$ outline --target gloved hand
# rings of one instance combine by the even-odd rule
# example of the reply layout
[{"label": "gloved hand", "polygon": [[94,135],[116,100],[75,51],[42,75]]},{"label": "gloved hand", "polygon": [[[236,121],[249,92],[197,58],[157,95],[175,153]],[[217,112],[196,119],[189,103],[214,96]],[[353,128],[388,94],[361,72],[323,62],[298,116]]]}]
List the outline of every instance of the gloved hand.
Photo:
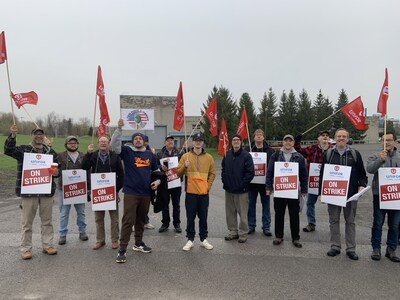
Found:
[{"label": "gloved hand", "polygon": [[295,142],[297,143],[301,142],[302,136],[304,135],[300,134],[295,137]]}]

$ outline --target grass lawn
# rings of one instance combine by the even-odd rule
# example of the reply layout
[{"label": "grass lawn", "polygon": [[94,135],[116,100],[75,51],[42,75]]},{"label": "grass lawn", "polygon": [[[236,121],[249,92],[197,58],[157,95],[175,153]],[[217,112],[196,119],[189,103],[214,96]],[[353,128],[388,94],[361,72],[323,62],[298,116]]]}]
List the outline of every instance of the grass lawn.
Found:
[{"label": "grass lawn", "polygon": [[[16,161],[8,156],[4,155],[4,150],[2,150],[0,154],[0,169],[16,169]],[[61,152],[65,151],[64,144],[66,138],[53,138],[49,139],[53,142],[53,149],[57,152]],[[86,154],[87,146],[92,143],[92,137],[88,136],[84,136],[79,138],[79,150]],[[31,141],[31,135],[17,135],[17,145],[29,144]],[[217,149],[212,148],[208,148],[205,150],[215,158],[213,159],[222,159],[218,155]],[[8,137],[4,135],[0,135],[0,145],[4,148],[4,143],[7,138]],[[95,145],[97,142],[97,138],[95,136],[94,141]]]}]

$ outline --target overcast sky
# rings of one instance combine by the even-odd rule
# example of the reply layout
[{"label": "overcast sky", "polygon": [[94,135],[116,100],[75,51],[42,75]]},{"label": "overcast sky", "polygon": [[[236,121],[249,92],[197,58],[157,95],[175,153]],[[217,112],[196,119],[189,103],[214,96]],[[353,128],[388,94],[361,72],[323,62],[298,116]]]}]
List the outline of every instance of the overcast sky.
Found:
[{"label": "overcast sky", "polygon": [[[40,98],[37,106],[25,106],[33,118],[53,112],[77,120],[82,117],[93,119],[97,65],[102,67],[107,103],[113,125],[119,117],[119,98],[120,94],[176,96],[179,82],[183,82],[186,115],[199,115],[202,106],[214,85],[227,87],[237,102],[243,92],[248,92],[257,108],[264,93],[271,87],[279,98],[283,90],[293,89],[297,96],[304,87],[313,101],[320,90],[335,103],[342,88],[346,90],[350,101],[361,95],[369,116],[375,112],[386,66],[389,73],[389,93],[388,116],[398,118],[400,110],[400,0],[338,0],[334,1],[314,0],[261,0],[257,1],[213,0],[192,1],[188,0],[127,1],[39,0],[32,1],[2,0],[0,12],[0,31],[5,31],[12,90],[16,92],[36,91]],[[4,63],[0,67],[0,112],[11,112],[7,83],[6,67]],[[24,110],[16,110],[17,117],[28,118]]]}]

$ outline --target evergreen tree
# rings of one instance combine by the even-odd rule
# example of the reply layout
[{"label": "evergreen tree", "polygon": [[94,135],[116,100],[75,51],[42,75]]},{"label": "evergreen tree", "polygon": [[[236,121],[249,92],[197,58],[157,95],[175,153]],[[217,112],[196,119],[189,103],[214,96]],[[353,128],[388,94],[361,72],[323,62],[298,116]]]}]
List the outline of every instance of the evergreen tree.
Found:
[{"label": "evergreen tree", "polygon": [[214,148],[218,146],[218,137],[220,131],[222,118],[224,118],[226,125],[228,134],[231,135],[237,132],[238,124],[238,118],[237,116],[238,110],[236,102],[233,99],[228,89],[222,86],[218,88],[214,86],[209,96],[206,104],[203,104],[203,109],[200,111],[202,116],[208,107],[213,98],[216,98],[217,102],[218,128],[218,135],[213,138],[209,130],[210,125],[208,120],[205,116],[201,125],[204,131],[205,143],[207,147],[214,147]]},{"label": "evergreen tree", "polygon": [[[314,126],[334,113],[333,112],[333,108],[332,104],[329,100],[329,98],[325,97],[320,90],[314,103],[312,108],[314,116]],[[311,139],[316,139],[319,132],[323,130],[327,130],[331,132],[330,136],[333,137],[334,131],[333,125],[333,121],[331,117],[322,123],[314,129],[310,131]]]},{"label": "evergreen tree", "polygon": [[277,99],[275,94],[272,90],[272,88],[270,88],[267,95],[265,92],[263,98],[261,101],[261,105],[260,112],[257,117],[257,128],[263,129],[266,137],[266,139],[276,139],[277,132],[276,131],[276,124],[277,102],[276,104]]},{"label": "evergreen tree", "polygon": [[[307,92],[303,89],[300,93],[299,95],[298,110],[296,118],[297,122],[297,132],[295,133],[301,133],[307,130],[312,127],[315,123],[314,119],[314,115],[311,108],[312,104]],[[311,133],[306,133],[303,139],[314,139],[314,136],[311,135]]]},{"label": "evergreen tree", "polygon": [[289,94],[290,95],[286,95],[285,91],[283,91],[280,101],[278,112],[279,118],[278,116],[277,123],[278,127],[277,130],[277,134],[279,139],[283,138],[284,134],[295,134],[297,131],[296,117],[298,108],[296,97],[292,89]]},{"label": "evergreen tree", "polygon": [[248,125],[249,135],[251,139],[255,129],[256,129],[256,114],[253,102],[248,93],[243,93],[239,101],[239,112],[238,117],[240,121],[240,119],[243,109],[243,107],[246,107],[246,112],[248,120]]}]

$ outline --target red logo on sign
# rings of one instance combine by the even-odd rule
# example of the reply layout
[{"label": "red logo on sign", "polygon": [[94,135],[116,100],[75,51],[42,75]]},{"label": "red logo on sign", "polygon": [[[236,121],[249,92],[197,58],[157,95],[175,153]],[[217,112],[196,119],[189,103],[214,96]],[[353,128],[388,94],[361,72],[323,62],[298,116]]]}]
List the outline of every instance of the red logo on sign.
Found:
[{"label": "red logo on sign", "polygon": [[394,174],[396,174],[396,169],[391,169],[391,173]]},{"label": "red logo on sign", "polygon": [[340,167],[339,166],[335,166],[334,169],[335,171],[339,171]]},{"label": "red logo on sign", "polygon": [[106,175],[105,174],[101,174],[101,179],[105,179],[106,177]]},{"label": "red logo on sign", "polygon": [[258,153],[255,153],[254,156],[257,157],[258,157]]},{"label": "red logo on sign", "polygon": [[321,169],[321,166],[323,165],[319,164],[318,165],[318,169]]},{"label": "red logo on sign", "polygon": [[285,164],[284,162],[284,166],[286,169],[289,165],[290,164],[286,162]]},{"label": "red logo on sign", "polygon": [[73,175],[76,175],[77,173],[76,169],[75,171],[74,169],[72,172]]},{"label": "red logo on sign", "polygon": [[39,154],[37,154],[36,157],[37,160],[40,160],[42,156]]}]

